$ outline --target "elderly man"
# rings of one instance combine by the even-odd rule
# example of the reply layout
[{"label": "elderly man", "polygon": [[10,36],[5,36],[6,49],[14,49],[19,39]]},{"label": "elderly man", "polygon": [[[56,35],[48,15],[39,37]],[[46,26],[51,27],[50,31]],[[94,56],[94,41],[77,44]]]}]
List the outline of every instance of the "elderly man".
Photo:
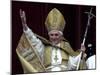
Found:
[{"label": "elderly man", "polygon": [[[63,16],[58,9],[55,8],[51,10],[48,15],[45,22],[46,28],[47,28],[50,41],[48,43],[50,44],[47,44],[43,42],[45,40],[40,39],[42,38],[36,35],[38,34],[33,33],[31,29],[27,26],[25,17],[25,13],[24,11],[20,13],[21,15],[22,22],[23,26],[23,30],[26,37],[29,39],[30,43],[35,50],[36,50],[41,61],[43,66],[44,66],[46,71],[57,71],[72,70],[76,70],[76,69],[78,65],[78,62],[79,62],[81,58],[80,55],[80,53],[82,50],[84,54],[85,48],[82,44],[80,49],[77,51],[76,52],[73,50],[68,42],[68,41],[65,40],[63,36],[63,32],[66,22],[65,24],[65,20]],[[77,69],[85,69],[87,68],[83,66],[85,65],[80,63],[79,64],[82,64],[78,66],[80,67]],[[25,54],[30,55],[31,55],[30,52],[26,52],[30,50],[28,50],[24,51]],[[31,71],[34,72],[40,72],[38,71]],[[22,64],[26,64],[24,63],[22,62]],[[37,69],[33,68],[36,70],[39,70]],[[18,51],[17,54],[19,55]],[[34,58],[33,61],[35,61]],[[22,66],[25,67],[25,66],[26,65]],[[27,65],[26,69],[28,67]],[[30,58],[32,58],[31,56]],[[34,67],[33,65],[32,67]]]}]

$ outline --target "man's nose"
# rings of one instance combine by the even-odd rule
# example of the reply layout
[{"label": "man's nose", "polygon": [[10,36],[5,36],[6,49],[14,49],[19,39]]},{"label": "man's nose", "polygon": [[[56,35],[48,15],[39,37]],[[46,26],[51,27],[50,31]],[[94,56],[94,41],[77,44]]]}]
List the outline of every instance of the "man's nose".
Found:
[{"label": "man's nose", "polygon": [[56,36],[54,35],[51,37],[56,38]]}]

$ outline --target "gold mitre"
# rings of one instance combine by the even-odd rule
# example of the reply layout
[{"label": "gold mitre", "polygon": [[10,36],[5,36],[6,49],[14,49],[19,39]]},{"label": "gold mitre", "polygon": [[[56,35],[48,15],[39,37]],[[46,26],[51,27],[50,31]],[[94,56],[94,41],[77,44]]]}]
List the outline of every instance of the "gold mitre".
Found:
[{"label": "gold mitre", "polygon": [[64,17],[58,9],[55,8],[51,10],[48,15],[46,19],[45,24],[47,28],[48,31],[54,30],[63,31],[65,26],[65,21]]}]

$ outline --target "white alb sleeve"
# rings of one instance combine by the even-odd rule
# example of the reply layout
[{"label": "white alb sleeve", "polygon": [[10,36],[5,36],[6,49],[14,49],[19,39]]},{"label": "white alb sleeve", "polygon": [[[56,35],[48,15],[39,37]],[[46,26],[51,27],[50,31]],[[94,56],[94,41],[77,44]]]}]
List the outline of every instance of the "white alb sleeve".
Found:
[{"label": "white alb sleeve", "polygon": [[44,46],[41,40],[38,38],[36,36],[32,31],[29,27],[26,31],[24,31],[25,34],[29,40],[33,47],[34,45],[35,49],[38,51],[40,57],[43,59],[44,47]]},{"label": "white alb sleeve", "polygon": [[69,56],[68,67],[69,70],[76,70],[77,68],[78,62],[80,61],[81,53],[79,55],[75,56]]}]

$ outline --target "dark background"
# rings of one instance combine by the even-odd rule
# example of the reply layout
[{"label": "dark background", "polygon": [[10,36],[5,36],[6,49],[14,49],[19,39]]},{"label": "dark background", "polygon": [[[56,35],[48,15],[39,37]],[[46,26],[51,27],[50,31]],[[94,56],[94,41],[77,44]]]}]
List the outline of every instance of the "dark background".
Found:
[{"label": "dark background", "polygon": [[[27,22],[28,26],[33,30],[33,32],[37,33],[37,34],[42,36],[46,38],[47,40],[48,38],[47,31],[45,27],[45,20],[48,14],[51,9],[56,8],[64,15],[66,22],[66,26],[64,32],[64,36],[70,43],[73,49],[76,50],[80,48],[80,45],[82,41],[85,30],[87,23],[87,18],[88,20],[87,14],[86,14],[83,12],[89,11],[92,6],[93,8],[93,14],[97,15],[96,14],[96,6],[80,5],[61,4],[49,3],[30,2],[24,2],[12,1],[12,8],[11,12],[12,18],[11,17],[12,21],[12,26],[11,24],[12,32],[11,30],[12,36],[12,59],[11,68],[12,66],[11,70],[13,74],[19,74],[23,73],[23,71],[21,65],[21,64],[16,53],[16,48],[20,39],[21,36],[23,32],[22,27],[21,19],[20,18],[19,11],[20,9],[24,10],[26,14]],[[89,28],[86,40],[85,46],[87,47],[87,46],[90,42],[93,46],[93,52],[95,55],[96,47],[96,18],[93,18],[91,21],[91,26]],[[88,51],[87,54],[89,53]]]}]

